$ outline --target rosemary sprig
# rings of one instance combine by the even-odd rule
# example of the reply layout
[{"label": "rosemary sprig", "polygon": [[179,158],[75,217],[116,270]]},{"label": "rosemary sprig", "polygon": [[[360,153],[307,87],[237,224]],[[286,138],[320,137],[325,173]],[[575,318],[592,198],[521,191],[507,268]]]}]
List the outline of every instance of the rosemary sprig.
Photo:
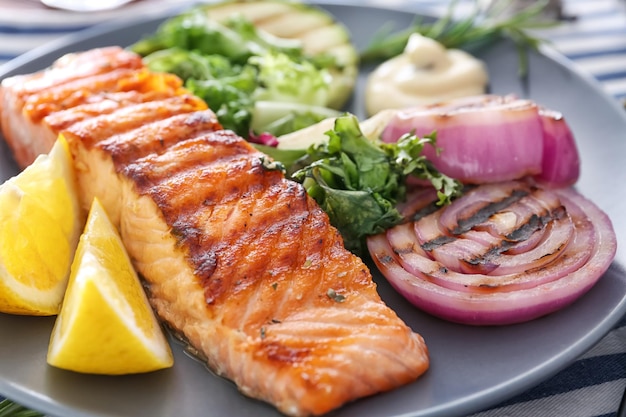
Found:
[{"label": "rosemary sprig", "polygon": [[3,399],[5,400],[0,401],[0,417],[42,417],[45,415],[34,410],[30,410],[8,399]]},{"label": "rosemary sprig", "polygon": [[511,0],[494,0],[488,8],[482,9],[476,0],[474,0],[475,8],[469,16],[458,20],[454,19],[454,9],[457,3],[453,1],[444,16],[433,22],[424,22],[424,19],[417,18],[411,26],[403,30],[393,33],[389,27],[384,27],[374,35],[373,39],[361,54],[362,62],[378,61],[388,59],[402,53],[411,34],[416,33],[436,40],[448,48],[458,48],[473,52],[503,38],[511,39],[517,47],[519,58],[519,70],[520,76],[526,75],[528,69],[527,54],[529,49],[537,50],[540,44],[548,41],[532,35],[527,31],[534,29],[543,29],[555,26],[558,22],[540,17],[547,4],[548,0],[541,0],[515,13],[509,14]]}]

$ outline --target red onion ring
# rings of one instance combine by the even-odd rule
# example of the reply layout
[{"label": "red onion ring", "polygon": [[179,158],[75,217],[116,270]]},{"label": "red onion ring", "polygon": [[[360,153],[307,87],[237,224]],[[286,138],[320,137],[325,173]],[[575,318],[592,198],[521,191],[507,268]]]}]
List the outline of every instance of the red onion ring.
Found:
[{"label": "red onion ring", "polygon": [[443,150],[438,154],[432,146],[426,146],[423,153],[433,164],[442,173],[466,183],[479,183],[509,180],[540,173],[543,149],[542,138],[542,126],[536,105],[532,101],[490,95],[463,98],[447,102],[399,111],[382,133],[382,141],[393,142],[404,134],[413,131],[418,137],[437,131],[437,147]]},{"label": "red onion ring", "polygon": [[534,178],[538,181],[554,187],[573,185],[578,180],[580,173],[580,161],[574,137],[570,129],[561,113],[548,109],[542,108],[539,112],[543,126],[544,136],[542,168],[541,173]]},{"label": "red onion ring", "polygon": [[534,175],[536,180],[553,187],[572,185],[579,177],[580,163],[574,137],[561,114],[545,108],[540,108],[536,103],[511,96],[482,95],[462,98],[447,102],[400,110],[391,118],[380,138],[386,142],[393,142],[403,135],[412,132],[420,137],[437,131],[437,147],[441,149],[440,154],[430,145],[426,146],[423,153],[440,172],[468,184],[479,184],[512,180]]},{"label": "red onion ring", "polygon": [[[494,212],[485,220],[478,219],[470,230],[457,230],[456,235],[440,224],[434,226],[428,223],[439,223],[446,211],[462,213],[455,205],[460,199],[432,214],[390,229],[385,233],[368,238],[368,248],[373,260],[392,286],[417,307],[433,315],[455,322],[476,325],[501,325],[527,321],[556,311],[570,304],[590,289],[607,270],[616,253],[616,237],[610,220],[597,206],[572,189],[547,189],[520,182],[519,187],[512,187],[511,182],[500,186],[506,190],[530,188],[532,193],[518,200],[531,199],[545,203],[537,214],[542,216],[549,209],[551,214],[527,230],[520,219],[528,218],[527,214],[519,217],[514,213],[519,207],[517,201],[496,205],[503,200],[502,193],[496,192],[497,185],[480,186],[469,192],[465,202],[482,199],[489,194],[496,196],[492,206],[484,205]],[[494,235],[498,228],[486,227],[493,218],[511,213],[518,227],[518,234]],[[443,231],[439,238],[433,236],[432,230]],[[473,269],[471,260],[479,260]],[[499,241],[502,247],[493,246]]]}]

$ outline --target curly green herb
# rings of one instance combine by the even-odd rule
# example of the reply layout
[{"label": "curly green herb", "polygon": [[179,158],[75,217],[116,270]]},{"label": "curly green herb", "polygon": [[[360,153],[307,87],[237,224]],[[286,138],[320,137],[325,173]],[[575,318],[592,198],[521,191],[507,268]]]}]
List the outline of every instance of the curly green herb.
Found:
[{"label": "curly green herb", "polygon": [[402,217],[395,205],[405,198],[407,176],[413,176],[430,181],[439,192],[439,204],[446,204],[461,191],[461,184],[437,171],[421,153],[426,144],[435,145],[436,137],[435,133],[421,138],[411,134],[405,135],[395,143],[385,143],[368,139],[362,134],[357,118],[350,114],[337,118],[333,129],[326,133],[329,139],[326,143],[310,147],[300,163],[304,160],[307,164],[292,175],[295,180],[302,182],[307,191],[320,205],[329,216],[331,223],[341,232],[347,247],[359,254],[364,248],[364,238],[369,235],[377,234],[402,221]]}]

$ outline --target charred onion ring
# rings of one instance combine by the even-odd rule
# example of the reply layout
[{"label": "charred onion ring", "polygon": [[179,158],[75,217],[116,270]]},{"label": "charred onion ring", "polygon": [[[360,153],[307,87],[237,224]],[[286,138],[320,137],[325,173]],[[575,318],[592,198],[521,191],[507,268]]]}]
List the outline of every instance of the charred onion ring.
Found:
[{"label": "charred onion ring", "polygon": [[577,180],[580,174],[580,161],[578,152],[574,137],[562,114],[556,111],[542,108],[539,112],[542,120],[544,142],[543,147],[542,168],[541,173],[534,178],[542,183],[553,187],[557,187],[573,185]]},{"label": "charred onion ring", "polygon": [[385,233],[368,238],[368,249],[375,263],[394,288],[417,307],[433,315],[455,322],[476,325],[501,325],[527,321],[553,312],[570,304],[590,289],[608,268],[616,253],[616,237],[609,218],[598,207],[571,188],[547,189],[525,181],[511,181],[502,183],[481,185],[469,190],[450,205],[434,211],[428,209],[428,204],[404,205],[418,211],[413,220],[390,229]]}]

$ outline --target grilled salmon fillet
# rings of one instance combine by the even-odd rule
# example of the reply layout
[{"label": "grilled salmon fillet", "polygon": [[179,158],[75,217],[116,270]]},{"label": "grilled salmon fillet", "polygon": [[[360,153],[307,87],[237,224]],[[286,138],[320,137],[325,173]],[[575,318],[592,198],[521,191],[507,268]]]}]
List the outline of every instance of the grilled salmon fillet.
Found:
[{"label": "grilled salmon fillet", "polygon": [[[3,82],[3,131],[21,166],[52,144],[59,132],[66,137],[73,152],[84,208],[96,197],[100,198],[119,230],[135,266],[146,283],[149,299],[158,316],[177,334],[183,337],[216,373],[234,381],[244,394],[271,403],[283,413],[294,416],[321,415],[353,400],[407,384],[420,376],[429,366],[428,352],[422,337],[410,329],[380,298],[367,265],[345,248],[340,234],[329,223],[328,217],[298,183],[286,179],[269,158],[230,131],[223,130],[212,111],[203,102],[169,81],[152,88],[123,91],[108,81],[99,82],[115,72],[122,79],[128,76],[112,64],[108,73],[74,68],[82,76],[64,80],[52,69],[50,83],[46,72]],[[49,90],[59,86],[91,85],[89,94],[80,88],[80,99],[67,99],[73,106],[60,108]],[[113,48],[84,52],[90,56],[106,55],[115,63]],[[36,118],[25,108],[28,102],[38,102]],[[119,61],[130,62],[127,52],[118,49]],[[74,67],[84,56],[76,53],[70,61]],[[47,88],[27,87],[34,82]],[[62,97],[74,97],[68,89]],[[66,70],[59,62],[56,70]],[[37,137],[25,137],[36,131]],[[19,96],[20,103],[10,101]]]}]

